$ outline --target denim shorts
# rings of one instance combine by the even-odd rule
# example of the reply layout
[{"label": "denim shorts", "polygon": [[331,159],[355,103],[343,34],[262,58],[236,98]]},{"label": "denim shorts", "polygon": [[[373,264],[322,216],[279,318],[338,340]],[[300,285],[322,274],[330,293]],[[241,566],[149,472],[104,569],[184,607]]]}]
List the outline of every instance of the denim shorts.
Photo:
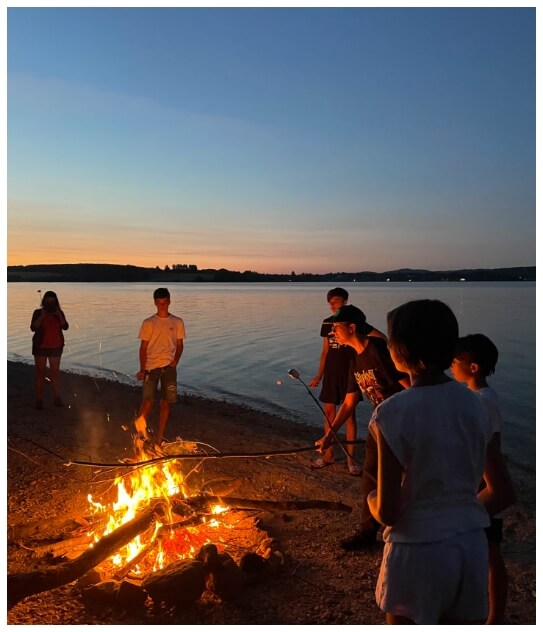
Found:
[{"label": "denim shorts", "polygon": [[157,387],[160,381],[160,391],[161,399],[171,404],[175,403],[177,399],[177,372],[176,367],[168,366],[145,371],[144,385],[143,386],[143,400],[155,400]]}]

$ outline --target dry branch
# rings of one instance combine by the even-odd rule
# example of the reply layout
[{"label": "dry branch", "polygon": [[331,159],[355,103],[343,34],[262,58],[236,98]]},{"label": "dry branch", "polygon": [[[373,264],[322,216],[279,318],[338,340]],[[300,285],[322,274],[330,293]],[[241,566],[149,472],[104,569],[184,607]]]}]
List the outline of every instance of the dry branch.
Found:
[{"label": "dry branch", "polygon": [[97,514],[90,516],[82,516],[79,514],[67,514],[46,519],[42,519],[22,524],[13,525],[8,527],[8,542],[18,542],[22,540],[44,540],[46,537],[60,539],[75,530],[79,530],[83,527],[89,530],[94,529],[97,522],[101,522],[105,519]]},{"label": "dry branch", "polygon": [[188,505],[203,503],[219,503],[230,507],[241,508],[266,510],[271,511],[278,510],[283,511],[321,509],[348,513],[352,512],[352,507],[339,502],[320,500],[275,501],[267,500],[248,499],[226,496],[214,496],[207,495],[186,499],[185,501]]}]

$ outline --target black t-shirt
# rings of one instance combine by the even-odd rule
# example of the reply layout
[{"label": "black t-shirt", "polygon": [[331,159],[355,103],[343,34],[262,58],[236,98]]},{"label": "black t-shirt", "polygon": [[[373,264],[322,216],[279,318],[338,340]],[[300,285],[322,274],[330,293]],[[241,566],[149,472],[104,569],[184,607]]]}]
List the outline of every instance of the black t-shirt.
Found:
[{"label": "black t-shirt", "polygon": [[379,337],[367,337],[367,345],[364,351],[353,358],[349,371],[349,384],[347,389],[348,393],[360,391],[364,394],[374,407],[392,395],[405,389],[398,380],[408,378],[407,374],[398,371],[390,357],[386,341]]}]

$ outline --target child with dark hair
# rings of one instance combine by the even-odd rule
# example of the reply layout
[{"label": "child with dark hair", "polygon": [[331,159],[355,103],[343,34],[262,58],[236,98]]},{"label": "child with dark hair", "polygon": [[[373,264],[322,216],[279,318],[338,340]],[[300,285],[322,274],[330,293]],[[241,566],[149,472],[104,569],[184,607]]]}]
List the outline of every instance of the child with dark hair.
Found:
[{"label": "child with dark hair", "polygon": [[488,488],[478,496],[479,485],[485,469],[488,445],[492,434],[490,422],[478,397],[444,374],[453,360],[458,334],[458,322],[449,307],[437,300],[417,300],[400,306],[388,314],[389,351],[396,368],[409,374],[412,387],[389,397],[375,409],[369,426],[378,446],[378,466],[377,489],[369,494],[368,503],[373,516],[386,527],[384,533],[385,546],[376,592],[377,604],[386,613],[387,623],[414,623],[421,624],[481,622],[485,620],[488,612],[487,595],[488,554],[484,530],[489,524],[488,514],[482,503],[486,501],[497,506],[503,501],[499,496],[502,471],[491,468]]},{"label": "child with dark hair", "polygon": [[[353,353],[348,370],[348,379],[344,400],[332,421],[325,435],[315,444],[318,449],[324,452],[332,445],[333,435],[351,416],[363,395],[375,407],[385,399],[409,386],[409,379],[407,375],[396,370],[389,353],[386,342],[379,337],[365,335],[367,325],[364,313],[354,305],[347,305],[340,308],[329,320],[333,326],[333,331],[339,344],[347,346]],[[341,540],[339,545],[346,550],[356,550],[375,545],[379,525],[370,514],[366,499],[368,493],[374,488],[377,474],[377,449],[373,436],[369,433],[366,440],[364,461],[362,471],[362,508],[359,527],[354,534]],[[347,427],[347,440],[352,440]]]},{"label": "child with dark hair", "polygon": [[[327,301],[333,314],[322,321],[320,336],[324,339],[317,374],[309,383],[309,387],[316,387],[323,382],[319,398],[323,405],[325,415],[324,426],[326,431],[335,417],[337,408],[343,404],[349,383],[349,368],[351,361],[355,356],[355,350],[350,346],[339,342],[333,329],[332,319],[336,313],[348,303],[349,294],[344,288],[336,287],[327,292]],[[333,446],[329,446],[312,464],[313,469],[323,468],[334,463],[334,457]],[[346,419],[346,436],[348,441],[355,441],[357,433],[355,405]],[[351,444],[346,447],[349,457],[347,465],[350,473],[355,476],[359,476],[361,472],[355,460],[355,445]],[[364,320],[360,326],[362,334],[385,338],[383,334],[366,322],[364,313],[360,311]]]},{"label": "child with dark hair", "polygon": [[[502,459],[501,440],[503,424],[497,394],[488,384],[486,378],[494,373],[498,358],[498,349],[490,339],[482,334],[471,334],[458,340],[454,359],[451,365],[451,373],[457,381],[466,383],[469,389],[478,395],[486,410],[492,426],[492,436],[489,448],[496,454],[495,458]],[[500,544],[502,540],[503,518],[501,514],[491,514],[491,525],[486,529],[489,557],[489,614],[487,624],[504,624],[508,584],[507,571],[502,557]],[[508,485],[511,504],[515,501],[512,485]],[[486,486],[487,475],[485,471],[484,477]]]},{"label": "child with dark hair", "polygon": [[153,298],[157,313],[143,321],[139,332],[140,346],[139,351],[140,369],[137,374],[137,379],[143,381],[143,392],[139,415],[148,422],[158,390],[160,382],[160,401],[158,430],[155,436],[156,443],[160,445],[163,439],[170,411],[170,406],[177,401],[177,367],[184,349],[185,329],[183,320],[169,312],[170,301],[170,294],[167,288],[157,288],[153,293]]}]

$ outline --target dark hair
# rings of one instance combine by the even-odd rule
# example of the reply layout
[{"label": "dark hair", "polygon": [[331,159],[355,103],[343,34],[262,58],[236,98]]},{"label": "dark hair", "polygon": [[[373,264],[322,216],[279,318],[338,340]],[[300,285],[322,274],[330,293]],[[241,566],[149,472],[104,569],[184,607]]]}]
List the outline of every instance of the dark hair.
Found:
[{"label": "dark hair", "polygon": [[154,291],[153,296],[154,299],[159,299],[170,298],[170,294],[167,288],[158,288]]},{"label": "dark hair", "polygon": [[60,310],[60,306],[58,298],[55,292],[53,291],[46,291],[43,296],[42,298],[41,305],[44,306],[44,301],[45,303],[47,299],[53,299],[55,303],[57,308]]},{"label": "dark hair", "polygon": [[[353,305],[345,305],[339,308],[326,322],[337,323],[344,323],[355,324],[357,333],[364,334],[367,329],[366,321],[366,317],[363,311]],[[373,329],[370,325],[369,330]]]},{"label": "dark hair", "polygon": [[339,287],[337,287],[327,292],[327,301],[330,301],[332,297],[339,297],[347,301],[349,296],[348,292],[344,289]]},{"label": "dark hair", "polygon": [[469,362],[478,364],[481,372],[485,377],[494,373],[498,358],[498,350],[494,343],[486,336],[482,334],[472,334],[467,336],[459,338],[456,345],[455,353],[455,357]]},{"label": "dark hair", "polygon": [[426,369],[444,370],[450,367],[454,357],[455,347],[458,337],[458,322],[453,312],[446,304],[437,300],[424,299],[408,302],[398,307],[387,314],[389,340],[388,344],[395,354],[407,367],[415,372]]}]

